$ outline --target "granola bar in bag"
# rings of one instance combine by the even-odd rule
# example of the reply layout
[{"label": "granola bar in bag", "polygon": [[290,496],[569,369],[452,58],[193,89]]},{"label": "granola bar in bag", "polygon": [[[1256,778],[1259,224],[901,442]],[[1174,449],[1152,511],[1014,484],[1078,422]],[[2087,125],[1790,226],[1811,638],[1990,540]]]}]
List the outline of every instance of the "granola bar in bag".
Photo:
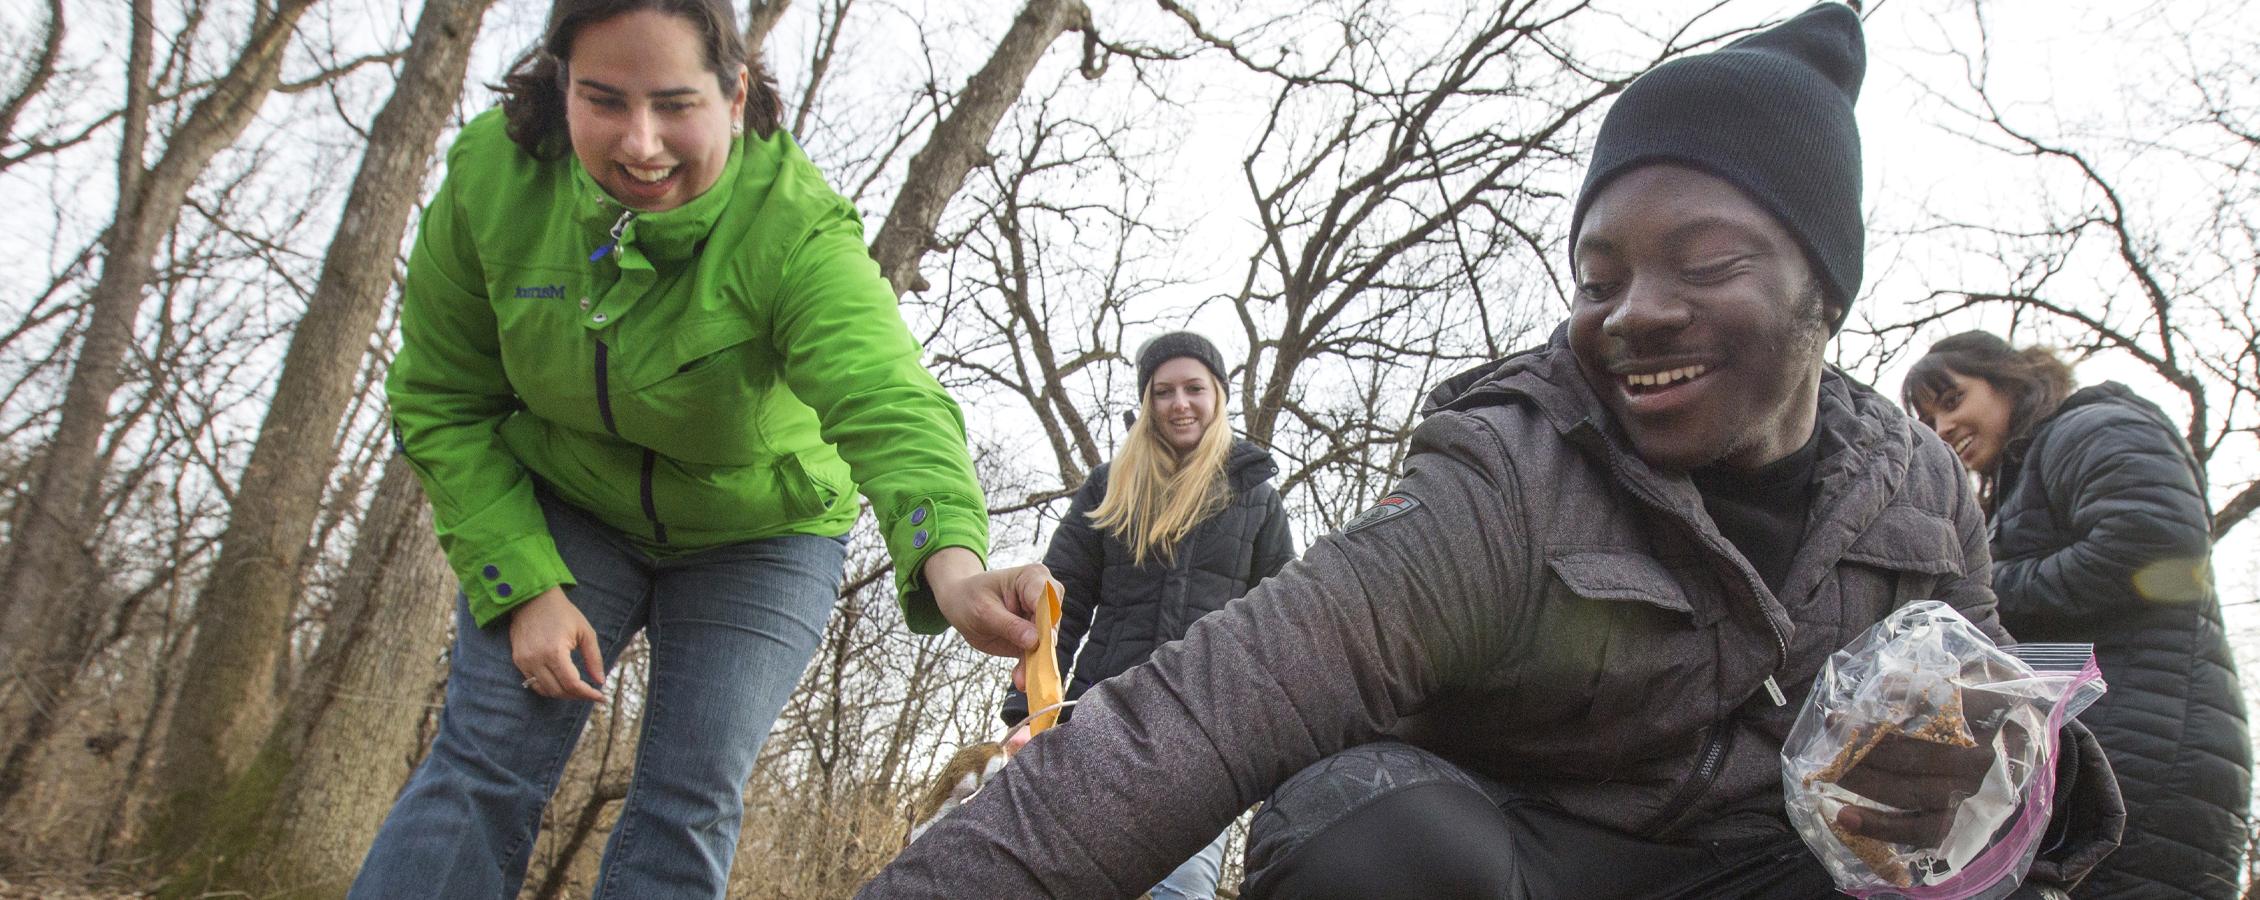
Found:
[{"label": "granola bar in bag", "polygon": [[[1927,600],[1898,609],[1830,659],[1817,679],[1783,748],[1783,774],[1789,818],[1840,888],[1854,897],[1903,897],[1912,900],[1992,900],[2014,891],[2028,871],[2051,814],[2061,727],[2106,691],[2089,644],[2031,644],[2002,649],[1947,604]],[[1910,772],[1907,760],[1937,762]]]}]

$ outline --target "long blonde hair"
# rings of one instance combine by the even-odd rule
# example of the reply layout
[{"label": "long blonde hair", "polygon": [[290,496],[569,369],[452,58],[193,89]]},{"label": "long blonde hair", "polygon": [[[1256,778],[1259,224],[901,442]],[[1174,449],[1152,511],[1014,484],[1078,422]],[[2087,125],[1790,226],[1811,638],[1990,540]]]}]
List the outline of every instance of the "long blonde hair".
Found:
[{"label": "long blonde hair", "polygon": [[1181,456],[1151,425],[1159,418],[1149,396],[1141,399],[1139,417],[1131,424],[1122,449],[1114,459],[1105,497],[1088,515],[1094,525],[1123,541],[1131,550],[1134,564],[1143,565],[1149,557],[1173,562],[1177,547],[1196,525],[1221,509],[1228,499],[1223,473],[1233,445],[1232,429],[1226,421],[1224,385],[1210,373],[1203,373],[1214,389],[1215,414],[1195,448]]}]

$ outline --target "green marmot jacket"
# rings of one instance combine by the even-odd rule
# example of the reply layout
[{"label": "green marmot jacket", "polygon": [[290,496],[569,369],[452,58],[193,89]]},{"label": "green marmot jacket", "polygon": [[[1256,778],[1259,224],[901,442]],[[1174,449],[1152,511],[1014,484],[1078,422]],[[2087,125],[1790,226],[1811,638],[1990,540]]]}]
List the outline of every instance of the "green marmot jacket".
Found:
[{"label": "green marmot jacket", "polygon": [[538,161],[510,141],[498,109],[469,122],[449,152],[447,176],[421,221],[404,286],[401,347],[386,382],[397,448],[412,462],[432,503],[440,541],[481,625],[550,587],[575,583],[549,535],[534,491],[537,483],[662,556],[785,534],[843,535],[858,517],[858,484],[878,515],[910,627],[928,633],[945,626],[918,574],[932,552],[957,545],[986,557],[988,524],[958,407],[930,374],[864,241],[860,219],[786,134],[739,139],[717,184],[682,208],[634,214],[610,198],[571,156]]}]

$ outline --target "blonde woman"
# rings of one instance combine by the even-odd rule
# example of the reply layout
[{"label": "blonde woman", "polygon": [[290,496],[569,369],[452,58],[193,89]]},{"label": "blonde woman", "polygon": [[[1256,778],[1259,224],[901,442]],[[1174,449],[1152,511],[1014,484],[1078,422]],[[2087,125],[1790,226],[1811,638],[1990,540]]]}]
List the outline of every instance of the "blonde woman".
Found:
[{"label": "blonde woman", "polygon": [[[1065,590],[1058,644],[1060,671],[1069,672],[1066,698],[1074,700],[1095,684],[1138,665],[1184,635],[1196,620],[1222,607],[1283,567],[1296,553],[1280,495],[1268,482],[1278,471],[1271,454],[1250,441],[1235,438],[1224,420],[1225,391],[1221,355],[1208,340],[1187,331],[1154,337],[1137,356],[1140,410],[1116,459],[1095,469],[1076,495],[1053,536],[1044,562]],[[1214,897],[1225,846],[1221,834],[1152,889],[1155,900]],[[1010,693],[1003,714],[1007,725],[1017,724],[1028,713],[1024,694]]]}]

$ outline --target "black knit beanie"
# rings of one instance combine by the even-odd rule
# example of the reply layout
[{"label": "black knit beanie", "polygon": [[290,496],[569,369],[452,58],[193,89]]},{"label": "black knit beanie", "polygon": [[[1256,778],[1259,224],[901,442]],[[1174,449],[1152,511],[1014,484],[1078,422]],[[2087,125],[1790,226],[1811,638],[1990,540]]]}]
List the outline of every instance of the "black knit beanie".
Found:
[{"label": "black knit beanie", "polygon": [[1148,341],[1138,350],[1137,361],[1138,394],[1143,397],[1157,368],[1170,359],[1181,357],[1193,358],[1208,368],[1221,385],[1225,379],[1224,368],[1221,355],[1214,345],[1202,336],[1188,331],[1165,333]]},{"label": "black knit beanie", "polygon": [[1769,30],[1745,37],[1715,52],[1676,59],[1654,68],[1626,88],[1604,119],[1577,201],[1570,234],[1572,255],[1584,215],[1598,193],[1617,177],[1647,164],[1670,162],[1700,170],[1733,184],[1769,212],[1800,242],[1840,312],[1831,329],[1839,327],[1861,285],[1864,247],[1860,142],[1853,108],[1865,70],[1864,40],[1857,12],[1841,3],[1824,2]]}]

